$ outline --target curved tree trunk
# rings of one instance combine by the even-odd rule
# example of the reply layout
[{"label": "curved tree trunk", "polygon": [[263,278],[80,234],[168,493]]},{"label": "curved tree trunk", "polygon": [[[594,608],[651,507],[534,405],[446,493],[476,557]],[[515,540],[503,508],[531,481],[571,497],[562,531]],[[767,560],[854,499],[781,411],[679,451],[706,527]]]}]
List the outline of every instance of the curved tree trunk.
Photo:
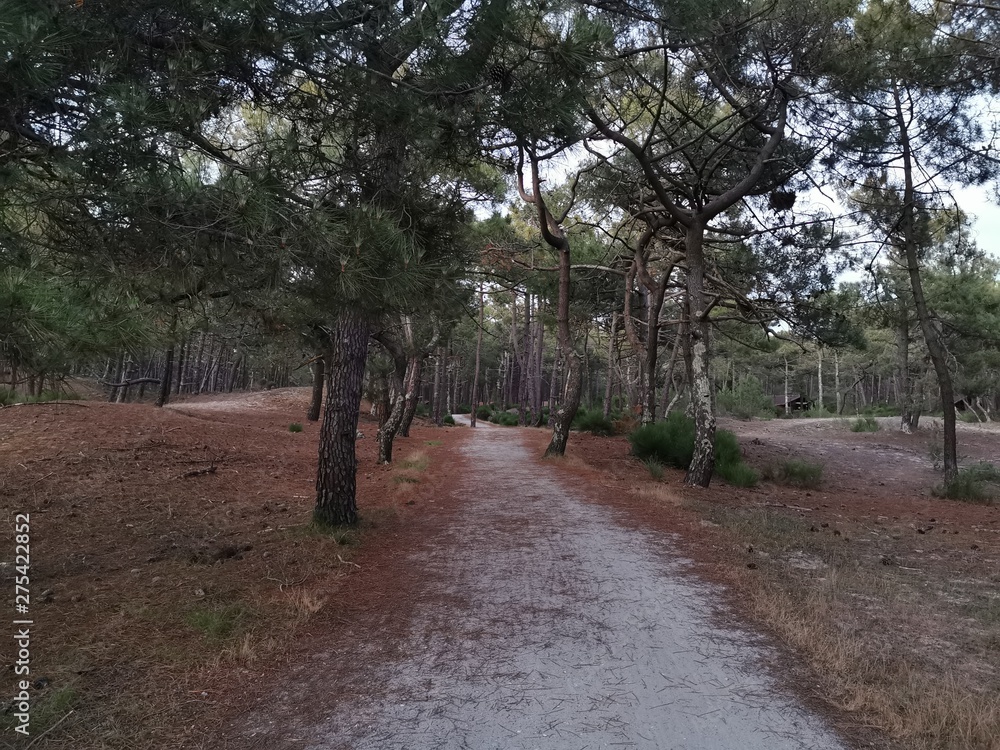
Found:
[{"label": "curved tree trunk", "polygon": [[406,403],[406,395],[408,376],[408,361],[402,345],[393,337],[384,333],[377,338],[388,351],[393,361],[393,368],[390,378],[390,388],[389,403],[384,421],[379,428],[377,435],[379,450],[377,464],[391,464],[394,438],[402,425]]},{"label": "curved tree trunk", "polygon": [[405,403],[400,432],[401,437],[409,437],[409,430],[414,417],[419,399],[419,392],[423,367],[423,358],[418,355],[412,355],[409,359],[407,371],[408,375],[406,390],[404,398]]},{"label": "curved tree trunk", "polygon": [[318,421],[321,411],[323,396],[325,376],[325,355],[321,354],[314,360],[312,393],[311,400],[307,416],[307,421]]},{"label": "curved tree trunk", "polygon": [[947,483],[958,475],[955,401],[953,380],[948,368],[946,352],[928,307],[922,285],[914,220],[915,202],[915,191],[913,178],[914,166],[907,121],[899,89],[894,90],[897,122],[900,131],[904,177],[904,190],[901,223],[905,256],[914,303],[930,358],[938,378],[943,414],[943,464],[944,478]]},{"label": "curved tree trunk", "polygon": [[709,343],[710,328],[707,316],[704,291],[704,224],[694,223],[688,229],[686,242],[687,278],[688,331],[690,340],[689,387],[692,414],[695,422],[695,442],[693,458],[684,480],[687,485],[708,487],[715,467],[715,454],[714,445],[716,421],[713,409]]},{"label": "curved tree trunk", "polygon": [[165,362],[158,395],[155,404],[158,407],[162,407],[168,402],[171,389],[171,379],[173,370],[175,345],[171,344],[166,351]]},{"label": "curved tree trunk", "polygon": [[331,349],[326,388],[325,409],[321,426],[319,445],[319,461],[316,486],[317,499],[313,517],[316,522],[323,525],[350,525],[357,522],[356,489],[356,476],[357,462],[355,445],[365,366],[368,351],[369,329],[365,321],[354,313],[342,313],[338,319],[331,336]]},{"label": "curved tree trunk", "polygon": [[477,412],[479,404],[479,377],[481,362],[481,352],[483,335],[484,313],[484,293],[483,284],[481,281],[479,291],[479,322],[477,336],[477,341],[472,388],[470,424],[474,429],[477,425]]}]

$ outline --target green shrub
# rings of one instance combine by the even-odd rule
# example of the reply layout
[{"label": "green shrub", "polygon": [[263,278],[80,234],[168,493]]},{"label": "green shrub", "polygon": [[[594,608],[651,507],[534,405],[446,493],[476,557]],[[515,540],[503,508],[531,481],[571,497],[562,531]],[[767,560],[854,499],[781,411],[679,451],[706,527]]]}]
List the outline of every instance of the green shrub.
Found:
[{"label": "green shrub", "polygon": [[455,408],[455,413],[462,414],[470,414],[472,410],[468,404],[460,404]]},{"label": "green shrub", "polygon": [[863,417],[860,416],[852,423],[850,428],[852,432],[875,432],[879,431],[880,427],[878,423],[874,417],[865,416]]},{"label": "green shrub", "polygon": [[415,416],[420,417],[426,417],[430,415],[430,408],[428,404],[419,401],[415,408]]},{"label": "green shrub", "polygon": [[629,435],[629,441],[632,447],[632,453],[640,459],[652,458],[665,465],[681,469],[687,469],[693,457],[695,430],[694,421],[679,412],[672,412],[666,420],[641,426]]},{"label": "green shrub", "polygon": [[749,419],[754,417],[769,418],[774,417],[774,406],[771,398],[764,393],[762,385],[756,377],[748,376],[738,383],[734,388],[719,392],[717,400],[719,407],[724,413],[739,419]]},{"label": "green shrub", "polygon": [[442,423],[452,426],[456,424],[454,417],[450,414],[447,414],[442,417]]},{"label": "green shrub", "polygon": [[486,405],[482,405],[477,408],[476,413],[477,419],[482,420],[490,420],[493,413],[492,409]]},{"label": "green shrub", "polygon": [[934,488],[932,492],[935,496],[952,499],[988,504],[992,504],[1000,487],[1000,468],[987,462],[981,462],[961,469],[956,477],[951,481]]},{"label": "green shrub", "polygon": [[784,462],[775,468],[770,468],[764,471],[764,478],[783,484],[804,488],[816,488],[822,483],[823,465],[796,459],[792,459]]},{"label": "green shrub", "polygon": [[732,485],[742,487],[753,487],[757,485],[760,479],[759,473],[754,469],[743,462],[735,463],[716,463],[715,472],[727,482]]},{"label": "green shrub", "polygon": [[593,410],[579,409],[573,420],[572,429],[589,432],[595,435],[604,436],[610,436],[614,434],[614,429],[610,419],[604,417],[601,410]]},{"label": "green shrub", "polygon": [[664,465],[654,458],[649,458],[642,461],[647,468],[654,479],[658,480],[662,479],[664,472]]},{"label": "green shrub", "polygon": [[510,413],[505,411],[496,412],[491,416],[490,421],[501,426],[518,426],[519,422],[517,414]]},{"label": "green shrub", "polygon": [[288,431],[294,433],[299,433],[303,431],[303,426],[301,423],[293,422],[288,426]]},{"label": "green shrub", "polygon": [[[693,420],[678,412],[672,412],[665,421],[644,425],[628,435],[633,454],[645,461],[652,460],[664,465],[686,470],[690,465],[694,451],[695,425]],[[742,455],[737,438],[731,431],[717,429],[715,441],[716,464],[715,472],[729,483],[745,487],[754,486],[759,480],[758,473],[743,463]]]},{"label": "green shrub", "polygon": [[187,623],[207,636],[216,639],[225,639],[242,630],[252,614],[244,605],[237,603],[198,607],[188,612],[186,619]]}]

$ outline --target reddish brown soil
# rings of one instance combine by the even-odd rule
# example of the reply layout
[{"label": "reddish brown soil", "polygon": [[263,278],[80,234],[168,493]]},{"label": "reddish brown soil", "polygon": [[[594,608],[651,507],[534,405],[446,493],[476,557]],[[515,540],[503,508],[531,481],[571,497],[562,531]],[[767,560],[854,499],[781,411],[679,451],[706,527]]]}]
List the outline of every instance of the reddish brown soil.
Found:
[{"label": "reddish brown soil", "polygon": [[[192,399],[167,409],[89,402],[0,409],[0,487],[6,543],[0,561],[12,561],[12,516],[28,512],[32,522],[32,679],[47,678],[33,693],[39,730],[63,722],[41,741],[54,750],[96,748],[224,748],[219,727],[246,722],[246,712],[296,674],[295,667],[375,629],[385,654],[357,653],[358,661],[389,655],[412,602],[405,594],[421,572],[405,568],[403,552],[425,544],[429,530],[447,525],[455,500],[438,491],[462,465],[455,448],[466,430],[416,426],[411,438],[398,440],[395,468],[375,467],[374,423],[363,416],[359,455],[359,504],[364,520],[361,531],[339,540],[309,532],[318,426],[303,421],[309,391],[292,389],[257,394]],[[805,521],[829,544],[840,544],[871,564],[920,570],[941,580],[983,576],[1000,561],[1000,509],[933,498],[928,489],[938,481],[928,458],[928,432],[909,437],[887,429],[875,434],[851,434],[843,424],[781,421],[727,425],[739,434],[749,463],[758,466],[795,456],[825,463],[824,484],[814,491],[767,485],[749,491],[718,483],[706,491],[682,488],[678,471],[656,483],[631,455],[626,439],[573,434],[567,459],[551,463],[587,485],[592,495],[626,510],[635,523],[680,532],[684,549],[706,576],[735,585],[755,558],[706,518],[703,507],[763,509]],[[973,459],[1000,459],[1000,434],[964,429],[960,451]],[[193,614],[237,607],[234,632],[215,637],[192,623]],[[419,451],[427,456],[427,468],[402,466],[402,460]],[[528,429],[525,436],[541,453],[549,435]],[[360,690],[345,680],[315,689]],[[323,709],[320,702],[295,707],[303,716]],[[12,591],[14,571],[4,565],[0,577]],[[12,693],[13,675],[6,670],[2,696]],[[12,661],[9,641],[0,653],[8,667]],[[287,431],[292,421],[305,424],[302,434]],[[665,487],[673,500],[648,494]]]},{"label": "reddish brown soil", "polygon": [[[217,747],[217,718],[254,691],[256,683],[277,668],[318,622],[331,627],[346,612],[393,608],[372,585],[392,576],[379,570],[420,534],[412,520],[436,502],[431,489],[447,462],[437,459],[459,429],[414,426],[410,438],[397,440],[397,459],[419,451],[430,457],[426,471],[375,466],[375,423],[363,413],[360,428],[358,502],[364,520],[360,530],[338,540],[310,531],[318,426],[303,419],[309,395],[305,388],[192,399],[162,410],[146,405],[83,402],[12,407],[0,411],[0,474],[5,546],[0,561],[13,561],[13,516],[23,512],[31,515],[32,680],[44,679],[33,692],[32,738],[62,719],[57,731],[43,738],[47,748],[129,747],[183,747]],[[191,621],[200,611],[235,613],[232,631],[213,636]],[[13,594],[14,572],[9,564],[2,567],[2,582]],[[14,674],[5,670],[9,684],[0,689],[5,700],[13,695]],[[13,660],[9,638],[0,653],[9,670]],[[395,482],[398,475],[411,475],[421,483]],[[291,422],[304,423],[303,433],[288,432]],[[8,713],[2,739],[12,738]]]}]

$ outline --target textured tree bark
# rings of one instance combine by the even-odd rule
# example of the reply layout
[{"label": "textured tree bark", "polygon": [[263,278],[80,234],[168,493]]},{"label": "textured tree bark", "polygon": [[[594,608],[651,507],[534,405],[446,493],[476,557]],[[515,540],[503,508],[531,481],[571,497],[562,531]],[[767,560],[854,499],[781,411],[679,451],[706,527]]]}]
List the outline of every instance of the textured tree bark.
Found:
[{"label": "textured tree bark", "polygon": [[481,353],[483,333],[484,315],[484,291],[483,284],[481,281],[479,291],[479,324],[478,329],[472,388],[470,421],[473,428],[477,427],[477,411],[479,404],[479,376],[481,360]]},{"label": "textured tree bark", "polygon": [[569,322],[569,304],[571,277],[571,260],[568,240],[563,239],[564,245],[559,250],[559,286],[557,315],[558,341],[565,372],[563,398],[557,411],[553,418],[553,430],[552,437],[544,455],[549,456],[564,456],[572,423],[578,410],[581,398],[582,370],[580,358],[574,347]]},{"label": "textured tree bark", "polygon": [[317,523],[331,526],[356,524],[358,518],[356,502],[356,478],[357,462],[355,445],[365,366],[369,342],[369,329],[367,323],[357,314],[345,312],[339,316],[331,336],[330,359],[327,375],[325,405],[319,440],[319,457],[316,486],[317,498],[313,517]]},{"label": "textured tree bark", "polygon": [[694,223],[688,228],[686,239],[687,287],[689,318],[688,326],[690,341],[690,378],[689,382],[692,411],[695,424],[695,438],[694,455],[684,480],[687,485],[708,487],[714,470],[715,462],[714,444],[716,423],[713,406],[710,370],[709,332],[710,328],[706,313],[704,290],[704,224]]},{"label": "textured tree bark", "polygon": [[409,438],[409,430],[413,420],[419,399],[419,392],[422,382],[423,360],[422,355],[416,354],[409,357],[407,370],[408,376],[403,417],[400,429],[400,436]]},{"label": "textured tree bark", "polygon": [[896,326],[896,341],[897,355],[895,383],[898,409],[900,409],[900,431],[909,434],[917,429],[919,421],[919,411],[915,408],[914,395],[914,379],[910,370],[909,355],[910,334],[907,313],[900,300],[898,313],[900,317]]},{"label": "textured tree bark", "polygon": [[519,425],[524,426],[526,421],[529,391],[530,392],[532,353],[532,333],[531,329],[532,315],[532,296],[526,292],[525,297],[525,311],[523,325],[522,343],[523,348],[519,356],[519,361],[521,374],[518,392],[518,409]]},{"label": "textured tree bark", "polygon": [[377,434],[379,449],[377,464],[391,464],[394,439],[402,424],[406,403],[406,392],[408,377],[408,359],[401,343],[389,334],[383,334],[377,337],[389,353],[393,362],[393,368],[390,378],[390,396],[385,421],[381,424]]},{"label": "textured tree bark", "polygon": [[617,326],[617,312],[613,312],[608,344],[607,359],[607,366],[605,390],[603,406],[603,414],[604,418],[608,418],[611,412],[613,385],[613,380],[614,364],[613,360],[614,348],[614,342]]},{"label": "textured tree bark", "polygon": [[438,346],[436,351],[435,370],[433,385],[432,404],[432,418],[436,426],[442,426],[442,382],[443,378],[442,374],[443,368],[443,347]]},{"label": "textured tree bark", "polygon": [[538,427],[542,426],[543,422],[542,399],[543,371],[544,341],[544,327],[540,309],[535,321],[536,333],[536,341],[534,374],[534,389],[532,405],[533,413],[533,426]]},{"label": "textured tree bark", "polygon": [[171,379],[173,371],[174,357],[174,346],[172,343],[166,351],[165,362],[159,391],[155,406],[162,407],[168,402],[171,389]]},{"label": "textured tree bark", "polygon": [[897,124],[899,128],[904,178],[903,211],[900,223],[910,285],[917,314],[931,361],[938,379],[943,413],[943,472],[946,483],[953,480],[958,474],[955,397],[952,377],[948,368],[946,352],[928,308],[922,285],[914,220],[915,192],[913,178],[914,166],[907,119],[899,89],[894,90]]},{"label": "textured tree bark", "polygon": [[307,421],[319,421],[322,404],[324,388],[325,374],[325,355],[321,354],[314,361],[312,392],[311,400],[307,415]]}]

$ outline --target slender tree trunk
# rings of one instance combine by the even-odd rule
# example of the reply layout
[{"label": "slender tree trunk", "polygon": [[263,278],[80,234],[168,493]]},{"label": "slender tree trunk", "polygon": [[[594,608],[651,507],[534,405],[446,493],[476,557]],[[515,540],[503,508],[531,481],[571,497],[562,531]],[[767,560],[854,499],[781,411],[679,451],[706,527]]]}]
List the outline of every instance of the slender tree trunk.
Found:
[{"label": "slender tree trunk", "polygon": [[836,402],[836,412],[838,416],[842,414],[843,408],[843,396],[841,384],[838,349],[834,349],[834,370],[835,380]]},{"label": "slender tree trunk", "polygon": [[821,414],[825,412],[823,374],[823,347],[819,346],[817,349],[818,361],[818,371],[817,375],[818,387],[818,392],[819,410]]},{"label": "slender tree trunk", "polygon": [[435,371],[433,384],[432,405],[432,417],[435,425],[442,426],[442,392],[441,390],[443,377],[442,373],[444,365],[443,347],[438,346],[436,352]]},{"label": "slender tree trunk", "polygon": [[915,430],[914,407],[914,379],[910,370],[909,357],[909,350],[910,338],[907,311],[899,300],[898,309],[899,317],[896,328],[897,368],[895,383],[897,402],[900,412],[900,430],[905,433],[911,433]]},{"label": "slender tree trunk", "polygon": [[307,420],[315,422],[319,420],[323,399],[325,373],[325,354],[320,354],[316,358],[313,364],[313,378],[311,402],[307,414]]},{"label": "slender tree trunk", "polygon": [[569,306],[571,279],[571,259],[569,242],[564,239],[563,247],[559,248],[559,283],[557,317],[558,333],[558,344],[562,354],[561,358],[565,368],[563,397],[558,410],[553,419],[553,434],[544,456],[564,456],[572,423],[580,404],[582,377],[582,368],[579,355],[574,348],[569,321]]},{"label": "slender tree trunk", "polygon": [[691,353],[689,386],[695,427],[695,439],[694,454],[684,480],[687,485],[709,487],[716,463],[714,445],[716,422],[713,406],[709,340],[710,327],[707,315],[704,292],[705,261],[703,244],[705,228],[703,224],[695,222],[687,229],[686,240],[688,321]]},{"label": "slender tree trunk", "polygon": [[369,342],[369,329],[367,323],[357,315],[345,312],[339,316],[331,336],[330,359],[327,375],[325,406],[319,438],[319,457],[316,486],[317,498],[313,520],[322,525],[354,525],[358,519],[356,501],[356,478],[357,462],[355,445],[364,374]]},{"label": "slender tree trunk", "polygon": [[908,130],[908,123],[898,87],[894,90],[897,122],[901,138],[904,186],[901,226],[908,273],[915,306],[930,358],[935,370],[939,384],[943,415],[943,469],[945,482],[953,480],[958,474],[955,398],[952,377],[947,365],[946,351],[937,331],[925,298],[920,271],[914,216],[915,204],[915,191],[913,179],[914,166]]},{"label": "slender tree trunk", "polygon": [[668,415],[669,411],[676,399],[668,401],[673,383],[673,378],[677,354],[680,347],[680,335],[675,336],[665,374],[661,408],[661,418],[665,419]]},{"label": "slender tree trunk", "polygon": [[787,355],[784,358],[784,411],[787,417],[790,413],[790,405],[789,401],[790,397],[789,380],[789,365]]},{"label": "slender tree trunk", "polygon": [[377,436],[379,451],[377,462],[381,464],[389,464],[392,460],[393,447],[394,439],[402,424],[406,405],[407,382],[410,376],[408,361],[402,345],[394,339],[386,337],[378,338],[387,349],[393,361],[393,367],[390,384],[390,402],[385,421],[380,427]]},{"label": "slender tree trunk", "polygon": [[408,384],[404,399],[405,403],[402,423],[400,429],[400,435],[405,438],[409,437],[409,430],[413,420],[419,400],[419,392],[422,384],[423,358],[418,354],[410,354],[408,365]]},{"label": "slender tree trunk", "polygon": [[612,403],[613,381],[614,363],[613,359],[614,351],[614,342],[617,324],[617,312],[613,312],[607,352],[607,368],[605,390],[603,406],[603,417],[607,419],[610,415]]},{"label": "slender tree trunk", "polygon": [[542,392],[543,384],[544,328],[540,308],[535,321],[537,343],[535,354],[533,406],[533,426],[538,427],[542,426],[543,422]]},{"label": "slender tree trunk", "polygon": [[530,380],[532,356],[532,338],[531,333],[532,311],[532,296],[526,292],[525,297],[525,311],[523,325],[522,343],[523,347],[519,359],[521,374],[518,392],[518,420],[521,427],[526,424],[526,416],[528,398],[530,390]]},{"label": "slender tree trunk", "polygon": [[155,404],[156,407],[162,407],[168,402],[171,390],[171,380],[173,372],[174,358],[174,345],[172,342],[167,348],[159,392]]},{"label": "slender tree trunk", "polygon": [[479,290],[479,322],[477,334],[477,342],[475,358],[472,388],[470,421],[473,428],[477,427],[477,412],[479,404],[479,379],[484,320],[484,289],[482,281]]}]

